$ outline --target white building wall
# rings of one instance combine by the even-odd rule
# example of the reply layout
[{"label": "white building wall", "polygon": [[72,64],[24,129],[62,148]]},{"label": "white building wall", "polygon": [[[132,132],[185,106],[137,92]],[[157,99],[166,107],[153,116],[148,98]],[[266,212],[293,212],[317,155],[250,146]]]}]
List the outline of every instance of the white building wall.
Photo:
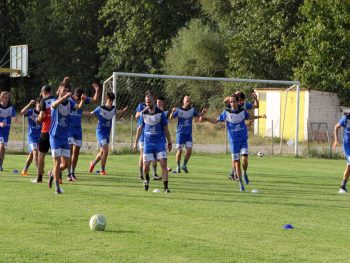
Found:
[{"label": "white building wall", "polygon": [[326,122],[328,125],[328,131],[332,137],[334,126],[338,121],[342,115],[340,105],[339,99],[337,94],[326,92],[310,90],[309,93],[309,111],[308,113],[309,117],[308,119],[309,123],[314,122]]},{"label": "white building wall", "polygon": [[266,117],[267,115],[266,122],[266,134],[264,135],[271,137],[272,133],[272,120],[273,122],[273,133],[274,137],[279,137],[280,135],[280,119],[281,110],[280,112],[281,98],[281,92],[279,91],[270,91],[272,92],[267,92],[266,97]]}]

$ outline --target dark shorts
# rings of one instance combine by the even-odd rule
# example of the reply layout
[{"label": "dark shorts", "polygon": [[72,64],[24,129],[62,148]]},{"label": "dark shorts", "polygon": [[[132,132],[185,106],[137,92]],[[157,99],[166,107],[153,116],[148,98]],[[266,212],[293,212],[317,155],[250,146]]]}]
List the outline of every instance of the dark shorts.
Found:
[{"label": "dark shorts", "polygon": [[43,153],[47,153],[49,151],[50,145],[50,141],[49,137],[50,139],[49,133],[41,133],[39,140],[39,152]]}]

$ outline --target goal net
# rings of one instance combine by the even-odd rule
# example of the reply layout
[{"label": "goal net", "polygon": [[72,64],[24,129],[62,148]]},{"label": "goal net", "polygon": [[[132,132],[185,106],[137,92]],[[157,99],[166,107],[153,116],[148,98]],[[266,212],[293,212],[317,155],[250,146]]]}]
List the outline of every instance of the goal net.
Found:
[{"label": "goal net", "polygon": [[[280,140],[282,126],[285,128],[283,142],[294,141],[292,147],[285,144],[291,153],[298,154],[298,122],[299,117],[297,103],[299,96],[299,82],[293,81],[281,81],[248,79],[214,78],[182,76],[160,75],[115,72],[110,78],[105,81],[103,87],[102,104],[107,91],[113,91],[116,95],[116,109],[121,109],[128,105],[128,112],[113,122],[111,138],[111,146],[113,151],[118,144],[118,148],[127,148],[131,150],[137,126],[135,116],[137,105],[144,102],[145,92],[150,90],[156,97],[164,97],[167,111],[177,107],[181,107],[183,97],[188,94],[191,98],[192,105],[199,113],[204,107],[208,111],[207,115],[216,119],[225,108],[224,98],[238,91],[242,91],[246,97],[246,101],[253,103],[251,95],[255,91],[259,100],[259,108],[248,111],[252,115],[267,115],[267,119],[260,119],[248,123],[249,133],[249,149],[252,153],[263,152],[267,154],[276,153]],[[206,122],[201,123],[193,119],[193,150],[197,152],[227,152],[229,148],[225,124],[214,125]],[[294,104],[283,100],[283,92],[292,85],[296,87],[288,97],[294,98]],[[169,121],[169,130],[175,143],[177,119]],[[283,109],[293,108],[294,116],[283,116]],[[281,122],[291,122],[287,128]]]}]

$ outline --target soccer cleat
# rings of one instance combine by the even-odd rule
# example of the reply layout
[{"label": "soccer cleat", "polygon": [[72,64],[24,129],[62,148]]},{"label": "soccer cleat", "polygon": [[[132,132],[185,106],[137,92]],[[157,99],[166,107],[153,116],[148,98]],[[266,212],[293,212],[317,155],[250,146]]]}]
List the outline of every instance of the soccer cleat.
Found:
[{"label": "soccer cleat", "polygon": [[342,194],[346,194],[347,192],[347,191],[346,187],[340,187],[338,193]]},{"label": "soccer cleat", "polygon": [[176,169],[176,173],[181,173],[181,171],[180,167],[177,167]]},{"label": "soccer cleat", "polygon": [[102,171],[101,170],[100,175],[106,176],[104,175],[107,175],[106,171]]},{"label": "soccer cleat", "polygon": [[164,188],[164,193],[170,193],[170,191],[167,187],[165,190]]},{"label": "soccer cleat", "polygon": [[26,176],[28,176],[28,172],[24,170],[22,170],[21,175],[25,177]]},{"label": "soccer cleat", "polygon": [[154,176],[153,174],[153,180],[161,180],[162,178],[162,177],[157,175],[156,173]]},{"label": "soccer cleat", "polygon": [[50,190],[52,188],[52,184],[54,179],[53,175],[51,171],[49,171],[48,174],[49,179],[48,180],[48,186]]},{"label": "soccer cleat", "polygon": [[77,176],[76,178],[75,173],[71,173],[71,176],[74,182],[75,181],[77,180]]},{"label": "soccer cleat", "polygon": [[145,179],[143,185],[144,183],[144,190],[147,191],[148,191],[149,187],[149,182],[146,180]]},{"label": "soccer cleat", "polygon": [[4,171],[3,167],[1,165],[0,167],[0,171]]},{"label": "soccer cleat", "polygon": [[55,194],[63,194],[64,190],[61,188],[57,189],[56,188]]},{"label": "soccer cleat", "polygon": [[189,172],[186,166],[182,166],[181,168],[185,173],[189,173]]},{"label": "soccer cleat", "polygon": [[137,177],[141,180],[145,180],[144,179],[143,175],[139,175],[139,177]]},{"label": "soccer cleat", "polygon": [[243,185],[240,185],[240,191],[243,192],[245,191],[245,189]]},{"label": "soccer cleat", "polygon": [[249,183],[249,179],[247,174],[245,172],[243,176],[244,178],[245,184],[248,185]]},{"label": "soccer cleat", "polygon": [[169,171],[172,171],[172,168],[171,167],[167,167],[168,172]]},{"label": "soccer cleat", "polygon": [[94,163],[93,161],[90,162],[89,173],[92,173],[94,169],[95,164]]},{"label": "soccer cleat", "polygon": [[73,181],[73,179],[70,173],[69,175],[68,173],[67,177],[67,181]]},{"label": "soccer cleat", "polygon": [[38,180],[36,177],[35,179],[31,179],[31,181],[33,184],[42,183],[43,181],[42,180]]}]

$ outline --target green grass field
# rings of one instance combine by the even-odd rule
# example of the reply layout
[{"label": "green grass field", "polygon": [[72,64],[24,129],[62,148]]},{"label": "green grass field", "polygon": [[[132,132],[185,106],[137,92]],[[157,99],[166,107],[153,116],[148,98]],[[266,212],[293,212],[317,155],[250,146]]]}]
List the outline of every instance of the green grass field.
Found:
[{"label": "green grass field", "polygon": [[[145,192],[137,176],[137,155],[125,155],[109,156],[107,167],[108,176],[85,173],[92,156],[82,154],[78,169],[78,181],[73,183],[64,181],[63,187],[66,192],[62,195],[55,195],[53,190],[49,190],[46,183],[35,185],[29,182],[36,172],[31,166],[29,177],[23,177],[11,171],[21,169],[25,159],[23,155],[7,155],[4,167],[6,171],[0,173],[1,210],[0,231],[0,262],[226,262],[349,262],[350,258],[345,249],[350,240],[349,231],[350,196],[337,194],[345,162],[341,160],[302,159],[275,157],[250,157],[249,173],[251,181],[245,193],[239,192],[238,184],[227,179],[230,163],[230,155],[194,155],[189,164],[190,174],[171,174],[169,186],[172,192],[168,194],[151,192],[155,188],[162,189],[161,182],[151,180],[150,191]],[[95,213],[101,213],[107,217],[107,228],[105,232],[94,232],[89,229],[89,218]],[[286,230],[281,227],[285,224],[292,224],[296,229]],[[169,165],[174,167],[174,156],[170,155]],[[51,158],[47,158],[47,171],[52,165]],[[257,194],[249,193],[253,189],[259,190]]]}]

